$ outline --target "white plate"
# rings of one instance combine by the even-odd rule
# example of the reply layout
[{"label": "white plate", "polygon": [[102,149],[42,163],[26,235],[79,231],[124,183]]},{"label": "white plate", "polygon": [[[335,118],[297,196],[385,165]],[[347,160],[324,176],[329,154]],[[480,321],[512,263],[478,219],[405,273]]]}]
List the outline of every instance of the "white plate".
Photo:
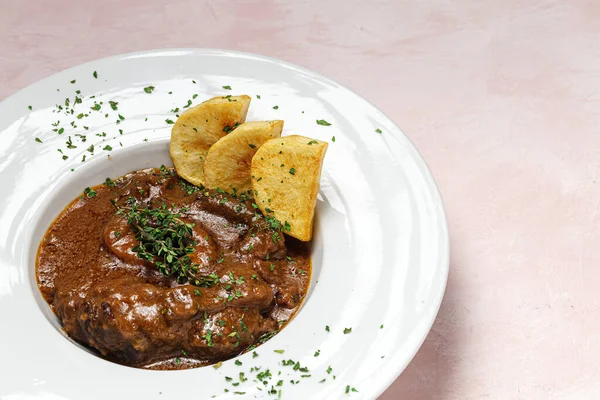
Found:
[{"label": "white plate", "polygon": [[[255,365],[270,369],[273,376],[268,388],[283,379],[282,399],[375,398],[389,386],[413,357],[429,331],[441,301],[448,273],[448,237],[443,205],[431,174],[413,146],[396,126],[373,106],[341,85],[304,69],[277,60],[246,54],[211,50],[174,49],[130,54],[103,59],[67,70],[26,88],[0,104],[0,313],[3,322],[0,334],[0,397],[4,399],[120,399],[211,398],[271,398],[248,370]],[[175,117],[172,108],[181,107],[197,92],[194,104],[213,96],[245,93],[253,96],[248,119],[285,119],[284,134],[298,133],[330,142],[323,172],[313,254],[314,270],[309,295],[298,315],[281,333],[258,349],[258,359],[249,354],[239,357],[242,367],[229,360],[219,370],[211,367],[179,371],[149,371],[122,366],[100,359],[66,338],[49,308],[40,296],[35,282],[34,263],[38,243],[53,218],[86,186],[103,182],[106,177],[116,177],[135,169],[170,163],[167,150],[170,127],[164,120]],[[56,106],[69,97],[72,103],[78,89],[84,97],[77,109],[86,114],[95,101],[103,101],[102,110],[81,119],[55,112]],[[310,369],[310,378],[299,378],[300,372],[281,365],[282,359],[294,359]],[[225,375],[237,378],[241,371],[250,379],[236,387],[224,380]],[[125,119],[117,126],[117,112],[111,109],[107,100],[119,102],[118,111]],[[59,120],[65,132],[59,135],[51,124]],[[332,126],[317,125],[316,119],[326,119]],[[68,135],[77,149],[66,149]],[[150,95],[142,89],[151,85],[157,88]],[[345,395],[347,384],[359,391]],[[95,143],[94,157],[85,149]],[[75,134],[88,135],[82,144]],[[61,148],[68,159],[64,160],[56,149]],[[94,135],[106,131],[106,138]],[[114,150],[100,150],[109,144]],[[75,120],[76,130],[68,124]],[[291,379],[302,381],[293,386]]]}]

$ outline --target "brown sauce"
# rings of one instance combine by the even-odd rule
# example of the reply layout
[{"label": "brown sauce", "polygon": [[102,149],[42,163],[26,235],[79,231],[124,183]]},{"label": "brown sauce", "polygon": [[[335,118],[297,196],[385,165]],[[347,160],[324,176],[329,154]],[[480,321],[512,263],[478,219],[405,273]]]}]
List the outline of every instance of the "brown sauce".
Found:
[{"label": "brown sauce", "polygon": [[[68,205],[49,228],[39,247],[36,263],[38,286],[43,296],[60,320],[66,333],[80,343],[94,350],[108,360],[135,367],[158,369],[183,369],[215,363],[252,349],[278,332],[299,308],[307,292],[311,269],[309,250],[305,244],[287,236],[255,210],[250,194],[230,195],[223,192],[193,187],[165,168],[139,171],[91,189]],[[169,276],[160,272],[155,260],[140,259],[137,232],[123,211],[132,205],[149,210],[165,207],[191,226],[193,250],[189,257],[201,282]]]}]

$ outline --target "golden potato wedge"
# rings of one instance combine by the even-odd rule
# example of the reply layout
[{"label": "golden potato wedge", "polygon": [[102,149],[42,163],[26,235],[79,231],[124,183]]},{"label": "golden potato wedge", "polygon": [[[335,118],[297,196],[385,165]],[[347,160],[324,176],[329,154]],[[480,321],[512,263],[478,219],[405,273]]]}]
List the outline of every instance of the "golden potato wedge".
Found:
[{"label": "golden potato wedge", "polygon": [[247,114],[251,99],[248,95],[235,96],[215,97],[185,111],[176,121],[171,132],[170,155],[178,175],[193,184],[199,186],[205,184],[204,173],[204,165],[207,154],[212,145],[238,125],[244,122]]},{"label": "golden potato wedge", "polygon": [[204,166],[205,186],[209,188],[218,188],[228,191],[244,192],[252,188],[250,166],[254,155],[267,140],[280,137],[284,123],[280,120],[273,121],[255,121],[242,123],[230,133],[220,139],[209,149]]},{"label": "golden potato wedge", "polygon": [[255,195],[255,202],[264,215],[271,215],[290,228],[284,231],[291,236],[303,241],[309,241],[312,237],[314,212],[319,189],[323,161],[328,145],[328,143],[297,135],[293,135],[269,140],[258,149],[251,162],[252,188]]}]

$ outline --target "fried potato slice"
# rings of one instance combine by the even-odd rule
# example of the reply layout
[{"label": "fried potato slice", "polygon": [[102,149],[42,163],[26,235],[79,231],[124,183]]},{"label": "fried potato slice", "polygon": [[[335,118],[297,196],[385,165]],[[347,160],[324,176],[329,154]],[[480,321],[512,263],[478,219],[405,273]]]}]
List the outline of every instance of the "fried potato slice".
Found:
[{"label": "fried potato slice", "polygon": [[258,121],[246,122],[240,125],[227,135],[218,140],[209,150],[204,166],[205,186],[209,188],[218,188],[228,191],[236,190],[239,194],[252,188],[250,166],[254,155],[267,140],[280,137],[284,122],[280,120],[273,121]]},{"label": "fried potato slice", "polygon": [[204,163],[210,147],[238,125],[244,123],[249,107],[251,98],[247,95],[235,96],[215,97],[185,111],[176,121],[171,132],[170,155],[179,176],[193,184],[199,186],[205,184],[204,171]]},{"label": "fried potato slice", "polygon": [[291,236],[303,241],[311,241],[313,229],[313,220],[317,197],[320,186],[320,179],[324,157],[328,146],[328,143],[297,135],[293,135],[270,140],[264,143],[253,157],[251,166],[252,186],[255,196],[255,201],[261,211],[267,216],[273,216],[284,224],[284,231]]}]

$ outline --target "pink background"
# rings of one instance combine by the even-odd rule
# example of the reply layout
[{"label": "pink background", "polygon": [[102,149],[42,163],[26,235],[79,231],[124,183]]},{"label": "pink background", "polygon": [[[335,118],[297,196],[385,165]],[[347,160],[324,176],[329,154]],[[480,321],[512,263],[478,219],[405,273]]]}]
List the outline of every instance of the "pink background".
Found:
[{"label": "pink background", "polygon": [[165,47],[214,47],[260,53],[300,64],[342,82],[374,103],[401,126],[426,159],[440,187],[447,209],[451,240],[451,269],[446,295],[434,327],[415,359],[381,399],[600,399],[600,295],[600,254],[592,249],[599,244],[600,168],[600,3],[596,0],[456,0],[306,1],[260,0],[252,1],[132,0],[26,1],[0,0],[0,100],[44,77],[76,64],[118,53]]}]

